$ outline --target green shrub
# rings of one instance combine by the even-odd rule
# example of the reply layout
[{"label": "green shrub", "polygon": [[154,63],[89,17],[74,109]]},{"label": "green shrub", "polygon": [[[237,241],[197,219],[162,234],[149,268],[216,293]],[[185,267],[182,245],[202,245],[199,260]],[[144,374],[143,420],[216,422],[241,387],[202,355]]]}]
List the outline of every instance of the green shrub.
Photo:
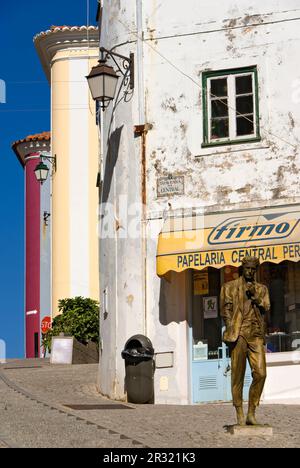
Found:
[{"label": "green shrub", "polygon": [[99,345],[99,303],[95,300],[79,296],[74,298],[68,298],[59,300],[58,304],[58,308],[61,313],[62,314],[54,318],[51,330],[43,336],[43,343],[44,349],[51,351],[51,340],[53,336],[57,336],[62,332],[66,335],[73,336],[81,343],[85,344],[89,341],[93,341]]}]

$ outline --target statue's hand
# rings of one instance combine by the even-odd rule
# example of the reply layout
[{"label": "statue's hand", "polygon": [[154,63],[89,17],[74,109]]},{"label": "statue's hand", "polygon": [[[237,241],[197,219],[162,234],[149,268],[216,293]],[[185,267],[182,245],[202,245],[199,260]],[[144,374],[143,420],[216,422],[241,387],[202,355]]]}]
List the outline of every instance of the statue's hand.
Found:
[{"label": "statue's hand", "polygon": [[257,307],[261,307],[262,303],[261,303],[260,299],[254,297],[252,300],[252,301]]},{"label": "statue's hand", "polygon": [[256,295],[256,291],[255,286],[253,283],[249,282],[247,282],[247,288],[246,293],[249,299],[251,299],[252,303],[256,305],[257,307],[261,307],[262,306],[262,302],[261,301]]},{"label": "statue's hand", "polygon": [[247,282],[247,290],[248,294],[246,294],[252,298],[255,296],[255,285],[253,283],[249,282]]}]

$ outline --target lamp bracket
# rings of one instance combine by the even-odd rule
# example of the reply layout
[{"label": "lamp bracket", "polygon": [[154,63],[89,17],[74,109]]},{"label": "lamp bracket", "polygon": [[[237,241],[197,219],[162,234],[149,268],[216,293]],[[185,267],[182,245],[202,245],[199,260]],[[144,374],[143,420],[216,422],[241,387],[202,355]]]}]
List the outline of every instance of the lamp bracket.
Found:
[{"label": "lamp bracket", "polygon": [[41,160],[46,160],[50,163],[52,164],[53,168],[53,172],[56,172],[57,165],[56,162],[56,155],[52,156],[44,155],[46,154],[42,154],[39,156]]},{"label": "lamp bracket", "polygon": [[25,158],[25,164],[31,160],[37,159],[42,160],[46,160],[50,163],[51,163],[53,167],[53,171],[56,171],[57,166],[56,161],[56,155],[52,156],[49,155],[51,154],[41,153],[39,155],[29,156]]},{"label": "lamp bracket", "polygon": [[[119,71],[123,76],[123,83],[126,87],[129,83],[129,87],[131,90],[134,89],[134,54],[130,52],[129,58],[120,54],[107,49],[103,47],[100,47],[101,56],[100,63],[106,63],[108,56],[113,60],[116,66]],[[121,59],[121,66],[115,58]]]}]

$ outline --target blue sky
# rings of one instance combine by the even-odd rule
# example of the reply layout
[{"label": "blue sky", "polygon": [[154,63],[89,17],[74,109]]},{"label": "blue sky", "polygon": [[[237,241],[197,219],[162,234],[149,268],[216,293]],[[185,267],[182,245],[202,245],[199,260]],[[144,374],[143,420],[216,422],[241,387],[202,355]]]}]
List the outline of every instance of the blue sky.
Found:
[{"label": "blue sky", "polygon": [[12,142],[32,134],[50,130],[50,91],[33,44],[33,35],[48,29],[52,25],[86,25],[89,11],[89,24],[95,24],[97,0],[89,0],[89,10],[87,6],[87,0],[51,0],[51,2],[42,2],[38,0],[29,0],[25,2],[18,0],[14,2],[1,2],[0,13],[0,34],[1,52],[0,79],[6,82],[6,103],[0,103],[0,159],[1,163],[0,182],[0,218],[1,222],[0,241],[0,338],[6,342],[7,358],[24,357],[24,178],[23,169],[11,149]]}]

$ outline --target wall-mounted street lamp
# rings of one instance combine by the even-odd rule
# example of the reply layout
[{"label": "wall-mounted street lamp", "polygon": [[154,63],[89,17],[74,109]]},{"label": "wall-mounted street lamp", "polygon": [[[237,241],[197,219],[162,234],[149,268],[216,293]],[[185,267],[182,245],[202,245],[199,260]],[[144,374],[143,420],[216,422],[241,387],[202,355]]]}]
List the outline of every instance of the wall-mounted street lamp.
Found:
[{"label": "wall-mounted street lamp", "polygon": [[48,176],[49,171],[49,167],[42,161],[44,160],[48,161],[53,167],[53,171],[56,171],[56,156],[51,156],[47,154],[41,154],[39,155],[26,157],[25,161],[25,165],[29,160],[36,159],[40,159],[40,161],[37,165],[34,171],[37,181],[41,183],[41,185],[45,182]]},{"label": "wall-mounted street lamp", "polygon": [[[119,72],[123,75],[123,79],[122,83],[126,88],[124,93],[125,97],[129,94],[128,87],[132,90],[134,87],[134,54],[131,52],[129,58],[102,47],[100,48],[101,58],[96,66],[93,67],[89,75],[86,77],[88,81],[89,86],[93,99],[99,102],[103,111],[114,98],[116,90],[117,83],[119,76],[111,66],[107,65],[107,60],[109,56],[114,62]],[[122,64],[120,66],[116,58],[121,59]]]},{"label": "wall-mounted street lamp", "polygon": [[40,161],[34,170],[36,178],[42,185],[46,180],[49,172],[49,169],[47,165],[41,161]]}]

